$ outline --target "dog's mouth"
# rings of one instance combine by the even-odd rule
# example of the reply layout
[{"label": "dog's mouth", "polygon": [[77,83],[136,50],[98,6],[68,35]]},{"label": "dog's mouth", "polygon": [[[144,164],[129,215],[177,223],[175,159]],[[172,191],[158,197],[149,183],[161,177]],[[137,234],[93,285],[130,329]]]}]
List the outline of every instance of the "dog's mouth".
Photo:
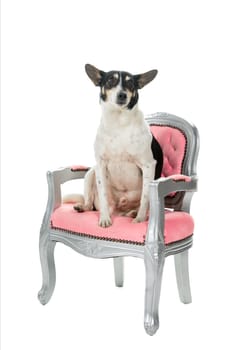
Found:
[{"label": "dog's mouth", "polygon": [[123,108],[127,106],[127,103],[123,102],[117,102],[116,104],[121,107]]},{"label": "dog's mouth", "polygon": [[126,102],[125,104],[121,103],[117,103],[115,104],[116,108],[120,109],[118,110],[123,110],[128,109],[128,105]]}]

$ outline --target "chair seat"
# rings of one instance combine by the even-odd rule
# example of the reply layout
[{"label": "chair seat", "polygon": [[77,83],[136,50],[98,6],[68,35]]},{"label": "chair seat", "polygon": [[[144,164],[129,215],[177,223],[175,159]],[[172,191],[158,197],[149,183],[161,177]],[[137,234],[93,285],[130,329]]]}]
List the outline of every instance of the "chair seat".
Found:
[{"label": "chair seat", "polygon": [[[63,204],[53,212],[51,219],[51,228],[65,231],[70,233],[97,239],[108,240],[126,243],[138,244],[142,245],[145,244],[145,240],[148,224],[148,220],[140,223],[132,223],[132,218],[120,216],[112,216],[112,225],[107,228],[103,228],[98,225],[99,215],[99,211],[90,211],[79,213],[73,209],[73,204]],[[188,213],[179,211],[165,211],[165,219],[164,240],[166,245],[186,238],[193,234],[194,226],[193,218]]]}]

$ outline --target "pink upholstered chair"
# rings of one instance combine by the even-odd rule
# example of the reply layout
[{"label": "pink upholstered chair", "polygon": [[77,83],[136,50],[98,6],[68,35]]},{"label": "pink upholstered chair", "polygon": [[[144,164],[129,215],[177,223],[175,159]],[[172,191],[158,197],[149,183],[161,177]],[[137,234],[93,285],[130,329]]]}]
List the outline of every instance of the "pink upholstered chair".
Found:
[{"label": "pink upholstered chair", "polygon": [[136,224],[131,222],[132,218],[113,216],[113,224],[108,228],[98,227],[98,211],[78,213],[74,210],[72,204],[62,204],[60,185],[70,180],[83,178],[88,168],[82,167],[69,167],[60,169],[47,173],[48,186],[49,190],[48,202],[40,233],[40,254],[43,278],[43,284],[39,294],[39,299],[42,304],[46,304],[51,297],[55,286],[55,276],[54,249],[56,242],[62,242],[84,255],[96,258],[114,258],[115,284],[119,287],[123,285],[123,256],[131,256],[143,259],[145,264],[146,281],[145,292],[145,305],[144,326],[147,333],[152,336],[159,327],[158,310],[162,275],[165,258],[169,255],[174,254],[177,282],[180,299],[183,303],[191,303],[191,297],[188,268],[188,250],[192,246],[194,226],[193,217],[189,214],[192,195],[197,188],[196,165],[199,147],[199,138],[197,129],[185,120],[166,113],[158,113],[147,118],[150,128],[162,147],[164,156],[163,176],[150,184],[150,207],[148,221]]}]

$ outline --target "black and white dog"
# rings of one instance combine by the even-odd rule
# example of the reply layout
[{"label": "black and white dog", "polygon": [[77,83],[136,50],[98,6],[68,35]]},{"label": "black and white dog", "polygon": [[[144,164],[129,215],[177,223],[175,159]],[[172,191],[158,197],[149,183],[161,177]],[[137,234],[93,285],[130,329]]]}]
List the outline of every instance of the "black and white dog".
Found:
[{"label": "black and white dog", "polygon": [[96,209],[100,211],[99,225],[106,228],[112,224],[111,217],[111,213],[132,217],[134,222],[140,222],[145,220],[147,215],[149,199],[149,184],[152,180],[160,177],[163,164],[163,156],[161,148],[157,141],[152,135],[142,113],[138,107],[138,89],[140,89],[153,80],[157,74],[157,70],[152,70],[144,74],[134,75],[126,72],[118,71],[105,72],[96,68],[90,64],[86,64],[85,68],[87,74],[94,84],[100,87],[100,102],[102,110],[102,115],[96,137],[94,146],[96,162],[96,166],[89,170],[85,177],[84,186],[84,197],[77,197],[77,201],[74,207],[77,211],[91,210]]}]

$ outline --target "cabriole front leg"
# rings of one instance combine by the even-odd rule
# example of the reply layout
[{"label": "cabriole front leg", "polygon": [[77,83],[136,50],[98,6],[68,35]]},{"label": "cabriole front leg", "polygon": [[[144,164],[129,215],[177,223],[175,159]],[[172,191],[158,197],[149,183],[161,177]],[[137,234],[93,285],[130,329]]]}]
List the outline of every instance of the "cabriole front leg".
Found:
[{"label": "cabriole front leg", "polygon": [[38,298],[41,303],[41,304],[45,305],[50,299],[53,293],[55,287],[56,277],[54,258],[54,250],[56,242],[50,240],[48,236],[46,238],[41,236],[40,241],[40,256],[43,282],[42,287],[38,294]]},{"label": "cabriole front leg", "polygon": [[164,261],[165,257],[163,251],[159,254],[155,254],[147,248],[145,248],[145,255],[144,259],[145,267],[146,280],[145,297],[144,325],[146,331],[150,336],[154,335],[159,327],[159,313],[158,313],[160,294]]}]

